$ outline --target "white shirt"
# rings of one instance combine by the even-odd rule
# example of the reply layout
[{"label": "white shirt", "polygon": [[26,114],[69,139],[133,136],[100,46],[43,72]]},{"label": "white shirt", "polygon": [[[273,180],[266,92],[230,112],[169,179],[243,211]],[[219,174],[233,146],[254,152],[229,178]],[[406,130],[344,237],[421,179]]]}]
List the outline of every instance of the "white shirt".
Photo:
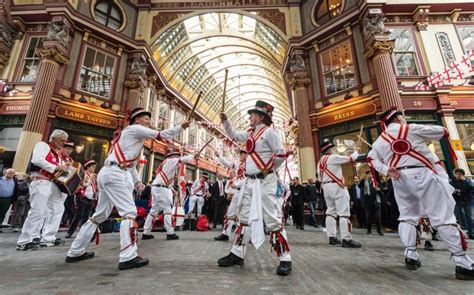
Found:
[{"label": "white shirt", "polygon": [[[286,156],[286,152],[282,143],[281,139],[273,128],[268,128],[260,137],[255,144],[255,152],[260,156],[264,163],[268,163],[271,158],[274,158],[274,164],[273,171],[277,170],[283,163]],[[246,142],[252,131],[234,131],[228,120],[224,121],[224,129],[231,139],[240,142]],[[254,161],[249,155],[246,160],[246,173],[253,175],[261,173],[262,169],[258,168]],[[265,127],[266,125],[262,123],[255,127],[255,133],[257,133],[260,129]]]},{"label": "white shirt", "polygon": [[219,192],[219,196],[224,196],[224,185],[222,180],[218,180],[217,182],[218,184]]},{"label": "white shirt", "polygon": [[[166,176],[166,178],[170,181],[169,186],[170,187],[172,186],[174,182],[173,180],[175,177],[180,165],[178,164],[183,163],[190,163],[193,159],[194,161],[194,157],[189,155],[190,156],[176,157],[166,158],[162,164],[162,168],[161,169]],[[155,178],[152,184],[153,185],[164,185],[166,184],[161,174],[159,173]]]},{"label": "white shirt", "polygon": [[204,189],[200,189],[201,185],[201,183],[199,179],[193,183],[193,184],[191,188],[191,195],[201,196],[205,196],[207,194],[208,190],[208,186],[207,182],[204,182]]},{"label": "white shirt", "polygon": [[[129,125],[122,130],[118,143],[126,160],[133,160],[137,158],[141,152],[144,144],[145,139],[157,139],[161,138],[166,139],[171,139],[179,135],[182,130],[181,124],[172,128],[160,131],[145,127],[138,124],[132,124],[134,125]],[[112,147],[112,149],[105,162],[106,165],[112,162],[118,163],[119,162]],[[135,167],[136,165],[136,160],[130,171],[132,175],[134,183],[139,181],[138,173]]]},{"label": "white shirt", "polygon": [[329,155],[321,157],[321,159],[318,163],[317,168],[319,178],[323,184],[327,182],[333,181],[328,174],[329,173],[325,173],[322,176],[322,171],[320,171],[320,165],[321,161],[325,157],[329,157],[327,161],[327,169],[339,179],[343,179],[342,165],[355,161],[359,155],[357,151],[355,151],[349,156],[335,155]]},{"label": "white shirt", "polygon": [[[34,147],[31,161],[34,165],[50,173],[52,173],[56,170],[57,166],[47,161],[46,158],[49,153],[51,149],[48,143],[42,142],[38,142]],[[59,157],[59,151],[57,151],[58,155],[59,165],[61,164],[61,157]],[[36,176],[40,174],[37,172],[33,172],[31,176]]]},{"label": "white shirt", "polygon": [[[226,160],[225,158],[221,157],[219,159],[221,164],[225,167],[231,169],[235,170],[237,172],[240,167],[240,161],[236,160],[232,161],[233,160]],[[245,172],[244,170],[242,178],[236,177],[232,180],[232,184],[234,186],[234,190],[237,190],[241,188],[245,179]],[[231,181],[229,180],[226,184],[226,188],[225,192],[228,193],[227,188],[229,184]],[[230,191],[230,188],[229,190],[231,193],[235,193],[235,191]]]},{"label": "white shirt", "polygon": [[[436,155],[433,156],[433,152],[428,147],[426,143],[428,141],[441,139],[444,135],[446,131],[445,127],[432,125],[431,126],[416,124],[409,124],[408,134],[406,140],[411,144],[411,148],[421,154],[432,163],[434,167],[436,167],[435,163]],[[368,158],[373,159],[372,163],[375,169],[383,174],[388,175],[389,163],[394,154],[389,143],[379,136],[372,146],[372,150],[368,154]],[[425,166],[420,161],[408,155],[403,155],[398,163],[397,167],[408,166]],[[386,132],[395,138],[398,138],[398,133],[401,125],[397,123],[393,123],[388,126]]]}]

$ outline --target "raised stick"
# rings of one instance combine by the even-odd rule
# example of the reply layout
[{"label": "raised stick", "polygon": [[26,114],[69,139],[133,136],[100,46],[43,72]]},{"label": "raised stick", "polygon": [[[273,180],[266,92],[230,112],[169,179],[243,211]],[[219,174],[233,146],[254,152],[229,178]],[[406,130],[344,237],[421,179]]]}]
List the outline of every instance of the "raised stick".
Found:
[{"label": "raised stick", "polygon": [[200,91],[195,103],[192,109],[190,114],[188,115],[188,119],[187,119],[189,122],[196,108],[200,101],[201,97],[203,93],[204,92]]},{"label": "raised stick", "polygon": [[226,89],[228,73],[228,69],[225,70],[224,85],[223,90],[222,101],[221,112],[223,113],[224,111],[225,103]]},{"label": "raised stick", "polygon": [[361,125],[360,131],[358,136],[359,138],[358,142],[357,143],[356,148],[360,148],[360,144],[362,136],[364,125]]},{"label": "raised stick", "polygon": [[200,154],[209,143],[210,145],[210,142],[215,138],[213,137],[207,142],[206,142],[204,146],[199,150],[198,154]]},{"label": "raised stick", "polygon": [[358,136],[360,141],[361,141],[367,145],[372,148],[372,145],[365,140],[360,136]]}]

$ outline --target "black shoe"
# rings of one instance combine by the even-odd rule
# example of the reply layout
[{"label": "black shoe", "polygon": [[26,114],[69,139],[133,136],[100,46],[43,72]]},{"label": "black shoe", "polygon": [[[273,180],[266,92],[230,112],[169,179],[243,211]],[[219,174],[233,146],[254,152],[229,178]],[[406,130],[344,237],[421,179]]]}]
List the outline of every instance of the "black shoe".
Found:
[{"label": "black shoe", "polygon": [[301,225],[300,230],[304,230],[304,227],[302,226]]},{"label": "black shoe", "polygon": [[218,260],[218,265],[221,267],[227,267],[235,265],[243,265],[245,260],[237,256],[233,253],[230,253],[230,254]]},{"label": "black shoe", "polygon": [[336,245],[341,244],[341,241],[336,238],[338,237],[330,237],[329,240],[329,244],[332,245]]},{"label": "black shoe", "polygon": [[315,228],[318,228],[318,225],[314,225]]},{"label": "black shoe", "polygon": [[382,231],[378,231],[378,235],[383,236],[384,236],[384,233]]},{"label": "black shoe", "polygon": [[229,236],[222,234],[218,235],[220,236],[214,238],[215,241],[227,241],[229,240]]},{"label": "black shoe", "polygon": [[162,228],[155,231],[159,232],[166,232],[167,231],[166,228]]},{"label": "black shoe", "polygon": [[342,247],[351,248],[361,248],[361,244],[360,243],[355,241],[351,239],[352,240],[344,240],[343,238],[342,243],[341,247],[342,245]]},{"label": "black shoe", "polygon": [[72,237],[73,234],[69,233],[68,233],[67,234],[65,237],[67,239],[73,238]]},{"label": "black shoe", "polygon": [[175,235],[177,234],[173,234],[171,235],[167,235],[166,241],[167,240],[175,240],[179,239],[179,236]]},{"label": "black shoe", "polygon": [[32,244],[33,243],[37,245],[41,244],[40,243],[40,238],[35,238],[32,240]]},{"label": "black shoe", "polygon": [[469,240],[470,239],[474,239],[474,235],[468,235]]},{"label": "black shoe", "polygon": [[474,280],[474,263],[473,265],[473,269],[469,270],[460,266],[456,266],[455,273],[456,278],[462,280]]},{"label": "black shoe", "polygon": [[19,251],[37,250],[39,249],[39,245],[38,244],[34,242],[30,242],[23,245],[17,245],[16,250]]},{"label": "black shoe", "polygon": [[190,230],[192,231],[196,231],[196,219],[191,219],[190,224]]},{"label": "black shoe", "polygon": [[147,235],[149,234],[143,234],[142,236],[142,240],[149,240],[154,239],[154,236],[151,234]]},{"label": "black shoe", "polygon": [[292,266],[291,261],[281,261],[277,269],[276,273],[281,276],[285,276],[289,274],[290,274],[291,270],[292,270]]},{"label": "black shoe", "polygon": [[185,230],[189,230],[190,228],[190,223],[189,219],[186,219],[184,220],[183,231]]},{"label": "black shoe", "polygon": [[65,262],[70,263],[84,260],[89,259],[93,257],[94,257],[95,253],[93,252],[86,252],[80,256],[76,257],[67,256],[65,259]]},{"label": "black shoe", "polygon": [[215,224],[213,224],[212,229],[218,228],[217,227],[217,225]]},{"label": "black shoe", "polygon": [[125,262],[120,262],[118,265],[119,270],[125,270],[135,268],[139,268],[145,266],[149,264],[149,260],[147,258],[143,258],[139,256],[138,256],[133,259]]},{"label": "black shoe", "polygon": [[416,270],[422,266],[420,261],[419,260],[415,260],[410,258],[405,258],[405,264],[407,269],[412,270]]},{"label": "black shoe", "polygon": [[371,235],[371,231],[367,231],[367,235]]},{"label": "black shoe", "polygon": [[430,251],[434,251],[434,248],[430,241],[425,241],[424,248],[425,250]]}]

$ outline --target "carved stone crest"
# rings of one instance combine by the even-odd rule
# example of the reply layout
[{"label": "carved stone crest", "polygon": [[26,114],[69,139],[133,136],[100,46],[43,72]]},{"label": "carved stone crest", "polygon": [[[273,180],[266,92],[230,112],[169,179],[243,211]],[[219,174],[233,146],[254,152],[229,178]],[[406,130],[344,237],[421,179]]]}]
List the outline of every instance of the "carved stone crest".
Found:
[{"label": "carved stone crest", "polygon": [[131,65],[130,74],[146,75],[146,62],[141,59],[140,57],[135,57]]},{"label": "carved stone crest", "polygon": [[363,22],[364,36],[366,41],[372,37],[373,35],[380,34],[387,34],[390,32],[385,28],[384,23],[386,19],[384,15],[381,13],[373,16],[369,18],[370,17],[365,17]]},{"label": "carved stone crest", "polygon": [[69,29],[64,23],[60,22],[53,22],[49,24],[48,25],[48,32],[46,37],[45,40],[53,41],[57,41],[58,42],[65,48],[67,48],[69,40]]},{"label": "carved stone crest", "polygon": [[306,68],[304,60],[302,56],[297,54],[294,54],[291,59],[290,62],[290,72],[292,73],[302,71],[306,71]]},{"label": "carved stone crest", "polygon": [[14,39],[18,36],[18,32],[10,25],[3,19],[0,19],[0,42],[7,46],[9,48],[13,47]]}]

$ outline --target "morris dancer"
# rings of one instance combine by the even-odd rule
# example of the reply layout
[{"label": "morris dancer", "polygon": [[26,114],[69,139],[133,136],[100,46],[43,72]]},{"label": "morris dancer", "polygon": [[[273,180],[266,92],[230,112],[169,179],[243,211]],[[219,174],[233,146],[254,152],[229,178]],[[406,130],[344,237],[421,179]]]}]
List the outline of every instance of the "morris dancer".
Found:
[{"label": "morris dancer", "polygon": [[231,175],[230,179],[226,184],[225,192],[231,197],[231,201],[229,206],[227,210],[222,233],[217,237],[214,238],[214,240],[219,241],[228,241],[233,227],[236,223],[237,215],[239,210],[238,206],[240,193],[245,179],[245,165],[247,154],[246,150],[241,148],[239,151],[240,155],[239,162],[228,161],[221,157],[220,160],[222,165],[233,170],[230,171]]},{"label": "morris dancer", "polygon": [[292,268],[290,251],[286,233],[282,224],[282,211],[276,199],[277,179],[274,170],[279,168],[283,163],[287,155],[280,138],[276,131],[271,127],[273,106],[263,101],[257,101],[255,107],[248,111],[251,130],[245,131],[234,131],[229,122],[225,113],[220,113],[220,118],[228,135],[235,141],[246,142],[246,148],[248,155],[246,162],[246,178],[239,217],[240,224],[236,231],[236,237],[230,254],[218,260],[219,266],[226,267],[234,265],[243,265],[246,249],[246,245],[250,240],[257,250],[265,240],[263,221],[271,232],[270,243],[281,261],[276,271],[278,275],[288,275]]},{"label": "morris dancer", "polygon": [[[50,247],[63,245],[65,242],[61,239],[56,237],[57,232],[58,232],[65,209],[65,205],[64,204],[68,196],[66,193],[61,193],[62,199],[55,202],[50,203],[48,207],[48,213],[41,234],[41,238],[40,247]],[[61,163],[67,166],[75,162],[71,155],[73,151],[75,146],[73,142],[66,142],[60,150],[59,154]]]},{"label": "morris dancer", "polygon": [[168,152],[165,156],[165,159],[157,169],[155,173],[156,176],[152,184],[151,195],[152,193],[152,207],[149,212],[145,221],[143,234],[142,236],[142,240],[154,239],[154,236],[151,234],[152,224],[158,213],[158,212],[163,211],[164,215],[164,223],[167,234],[167,240],[175,240],[180,238],[175,233],[172,220],[173,204],[173,193],[171,188],[175,181],[176,175],[181,163],[191,163],[193,159],[197,158],[200,154],[195,154],[193,155],[180,157],[180,152],[170,147]]},{"label": "morris dancer", "polygon": [[65,238],[71,238],[75,231],[79,223],[83,224],[87,221],[93,202],[96,197],[98,191],[96,178],[95,171],[96,167],[96,163],[93,159],[84,161],[85,176],[84,177],[83,184],[81,188],[76,195],[74,202],[77,208],[74,218],[68,230],[68,232]]},{"label": "morris dancer", "polygon": [[[207,182],[208,176],[207,174],[201,174],[200,178],[194,182],[191,188],[191,195],[189,201],[189,207],[187,217],[187,225],[184,225],[186,229],[189,225],[191,230],[196,230],[196,220],[202,213],[202,209],[205,201],[204,199],[207,195],[209,191],[209,186]],[[197,204],[197,215],[193,216],[194,210]]]},{"label": "morris dancer", "polygon": [[[399,231],[400,237],[405,247],[405,264],[408,269],[415,270],[422,266],[416,249],[417,233],[416,229],[421,213],[420,201],[431,222],[431,226],[438,231],[440,236],[447,246],[452,255],[456,266],[455,271],[456,278],[466,280],[474,280],[473,260],[466,254],[467,244],[464,234],[456,223],[456,219],[453,213],[455,204],[452,195],[453,188],[446,185],[445,177],[439,174],[436,163],[433,162],[433,154],[426,145],[427,141],[449,138],[447,131],[443,126],[428,126],[416,124],[408,124],[402,113],[393,108],[383,114],[380,121],[382,126],[387,128],[374,143],[368,155],[368,161],[372,168],[392,178],[396,201],[400,210],[400,218]],[[450,150],[455,158],[454,151]]]},{"label": "morris dancer", "polygon": [[337,238],[337,220],[339,217],[339,223],[340,233],[342,241],[342,247],[353,248],[360,248],[361,244],[352,239],[350,217],[350,197],[347,189],[344,183],[344,179],[342,171],[342,165],[355,162],[359,154],[356,149],[350,156],[338,155],[334,145],[330,142],[326,142],[321,145],[320,149],[322,156],[317,166],[318,174],[323,186],[324,196],[327,205],[326,216],[326,230],[330,245],[336,245],[341,243]]},{"label": "morris dancer", "polygon": [[60,149],[67,140],[68,134],[62,130],[57,129],[52,132],[49,139],[49,143],[40,142],[35,145],[33,151],[30,170],[32,181],[29,187],[31,209],[29,211],[23,227],[22,232],[17,243],[17,250],[34,250],[38,249],[40,233],[42,226],[47,215],[48,209],[63,201],[60,189],[52,180],[53,176],[56,172],[67,170],[67,166],[61,164],[59,153]]},{"label": "morris dancer", "polygon": [[112,142],[112,147],[103,167],[98,174],[99,199],[95,214],[82,226],[67,255],[66,262],[74,262],[94,257],[94,252],[85,252],[95,234],[98,239],[98,226],[108,218],[115,205],[122,219],[120,226],[120,255],[118,267],[121,270],[142,267],[148,264],[148,259],[137,256],[137,224],[135,220],[137,211],[133,198],[134,185],[139,190],[144,190],[144,185],[139,179],[136,167],[137,160],[143,147],[145,139],[170,139],[178,135],[181,131],[189,126],[189,122],[185,121],[180,125],[161,131],[150,129],[151,113],[141,108],[135,108],[130,115],[130,125],[124,128],[121,133],[116,136]]}]

